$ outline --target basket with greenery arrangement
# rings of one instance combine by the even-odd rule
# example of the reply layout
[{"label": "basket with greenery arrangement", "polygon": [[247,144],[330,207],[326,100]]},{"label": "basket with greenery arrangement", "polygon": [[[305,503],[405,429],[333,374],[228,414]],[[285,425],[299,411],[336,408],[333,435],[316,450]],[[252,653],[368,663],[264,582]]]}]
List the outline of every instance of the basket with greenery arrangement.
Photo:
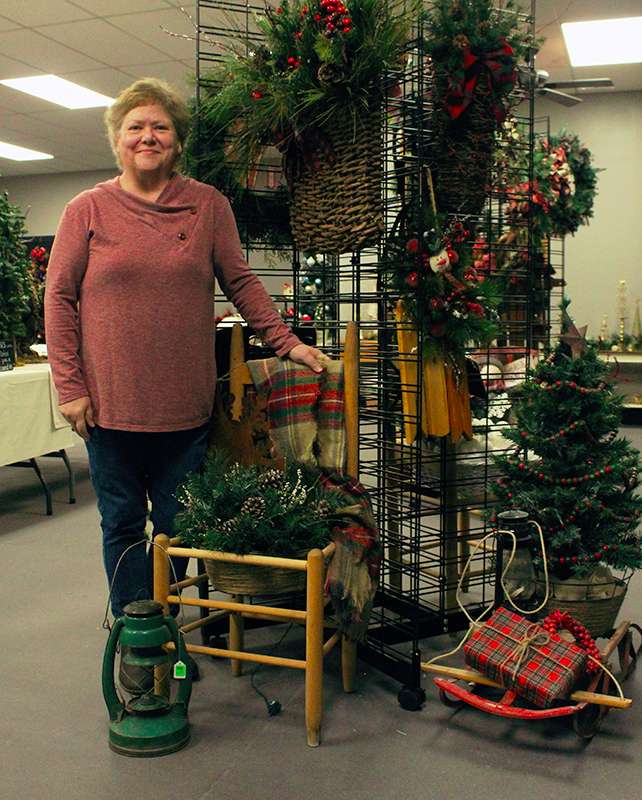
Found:
[{"label": "basket with greenery arrangement", "polygon": [[[491,523],[497,512],[513,508],[522,509],[541,525],[547,550],[548,570],[551,577],[551,598],[545,614],[557,608],[569,611],[587,626],[593,635],[601,635],[612,626],[623,599],[631,571],[642,567],[642,542],[639,531],[642,501],[638,493],[640,461],[639,454],[626,439],[617,436],[621,418],[622,398],[615,394],[609,375],[610,367],[598,357],[596,348],[588,345],[565,314],[566,331],[558,345],[536,367],[524,385],[519,403],[515,404],[516,426],[503,434],[515,444],[515,452],[495,457],[502,474],[495,489],[496,501]],[[623,580],[611,575],[606,565],[625,572]],[[536,553],[535,563],[541,567],[541,554]]]},{"label": "basket with greenery arrangement", "polygon": [[383,229],[381,193],[381,106],[404,62],[404,50],[421,4],[417,0],[285,0],[276,7],[270,7],[256,20],[264,39],[260,45],[241,40],[235,57],[227,59],[219,70],[207,76],[219,90],[206,93],[200,108],[200,131],[207,136],[227,135],[226,160],[237,169],[241,186],[268,146],[275,145],[282,153],[284,173],[289,187],[292,232],[299,249],[317,252],[339,252],[358,248],[376,239]]},{"label": "basket with greenery arrangement", "polygon": [[497,9],[494,0],[433,0],[429,5],[425,21],[426,50],[431,60],[429,79],[432,106],[431,123],[431,164],[439,209],[444,212],[476,215],[480,213],[486,198],[495,140],[495,133],[512,103],[520,100],[512,93],[517,81],[517,64],[528,60],[529,48],[536,46],[526,21],[518,12],[514,0],[508,0]]},{"label": "basket with greenery arrangement", "polygon": [[[213,451],[209,456],[201,473],[192,473],[180,487],[177,496],[184,508],[177,516],[175,528],[186,546],[239,554],[254,554],[302,558],[308,550],[328,545],[337,519],[337,510],[345,505],[345,500],[338,492],[325,489],[317,472],[298,464],[288,463],[284,471],[262,466],[244,466],[233,462],[221,452]],[[219,589],[235,594],[274,594],[302,589],[306,575],[299,571],[208,560],[205,564],[212,583]]]}]

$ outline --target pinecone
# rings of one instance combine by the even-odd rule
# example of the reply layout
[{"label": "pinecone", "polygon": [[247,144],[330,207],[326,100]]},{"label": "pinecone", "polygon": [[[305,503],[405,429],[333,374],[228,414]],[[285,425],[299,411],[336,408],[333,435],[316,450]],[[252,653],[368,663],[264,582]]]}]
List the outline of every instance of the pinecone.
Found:
[{"label": "pinecone", "polygon": [[268,488],[277,488],[282,484],[283,478],[283,473],[276,469],[272,468],[269,469],[258,477],[258,484],[260,488],[264,490]]},{"label": "pinecone", "polygon": [[225,533],[233,533],[237,530],[239,521],[237,517],[230,519],[226,520],[220,523],[219,528],[220,532]]},{"label": "pinecone", "polygon": [[463,50],[471,44],[468,38],[465,34],[457,34],[453,40],[453,44],[458,48]]},{"label": "pinecone", "polygon": [[254,496],[246,499],[243,503],[240,510],[240,515],[248,515],[256,519],[260,519],[265,515],[266,504],[264,498],[259,496]]},{"label": "pinecone", "polygon": [[346,76],[344,71],[340,67],[335,64],[329,63],[324,63],[318,68],[317,75],[319,82],[322,86],[331,86],[340,84],[346,80]]},{"label": "pinecone", "polygon": [[317,502],[313,508],[315,515],[321,518],[325,517],[329,515],[331,511],[331,507],[327,500],[322,499]]}]

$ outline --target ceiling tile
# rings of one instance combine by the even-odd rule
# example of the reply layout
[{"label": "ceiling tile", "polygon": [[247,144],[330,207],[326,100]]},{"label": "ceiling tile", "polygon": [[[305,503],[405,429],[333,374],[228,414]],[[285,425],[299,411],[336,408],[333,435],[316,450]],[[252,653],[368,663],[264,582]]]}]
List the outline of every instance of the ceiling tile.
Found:
[{"label": "ceiling tile", "polygon": [[171,35],[162,28],[172,33],[187,36],[193,36],[195,32],[193,25],[187,17],[178,8],[168,9],[162,11],[114,16],[110,15],[107,20],[116,27],[137,37],[171,57],[177,59],[187,59],[194,56],[195,44],[193,40]]},{"label": "ceiling tile", "polygon": [[4,79],[22,77],[29,75],[41,74],[44,71],[32,67],[19,60],[15,60],[0,53],[0,79]]},{"label": "ceiling tile", "polygon": [[0,16],[0,31],[11,30],[21,26],[17,23],[4,17]]},{"label": "ceiling tile", "polygon": [[[7,56],[31,65],[32,69],[24,73],[25,75],[97,68],[104,65],[83,54],[61,44],[33,30],[27,29],[20,29],[15,31],[0,33],[0,53]],[[86,43],[86,50],[92,51],[91,43]],[[44,28],[43,31],[47,31],[51,28]],[[71,25],[83,23],[67,23]]]},{"label": "ceiling tile", "polygon": [[[122,14],[143,11],[152,11],[158,9],[166,9],[170,3],[166,0],[109,0],[109,3],[104,0],[72,0],[75,4],[92,13],[96,16],[103,16],[115,14]],[[184,1],[179,4],[185,4]]]},{"label": "ceiling tile", "polygon": [[[34,97],[23,92],[18,91],[14,89],[0,85],[0,108],[8,109],[11,113],[22,114],[28,114],[34,112],[45,111],[55,107],[55,105],[43,99]],[[22,76],[32,74],[28,68],[23,68]],[[37,70],[33,71],[37,74]]]},{"label": "ceiling tile", "polygon": [[63,72],[58,73],[61,77],[103,94],[114,97],[125,87],[131,82],[131,77],[127,74],[115,68],[103,68],[98,70]]},{"label": "ceiling tile", "polygon": [[164,54],[102,20],[94,18],[90,20],[50,26],[40,29],[43,34],[80,52],[94,57],[110,67],[147,61],[153,62],[161,60]]},{"label": "ceiling tile", "polygon": [[26,26],[46,25],[52,23],[58,23],[88,18],[90,14],[65,0],[27,0],[2,0],[1,8],[3,16],[20,24]]},{"label": "ceiling tile", "polygon": [[3,129],[23,133],[41,135],[44,130],[46,137],[50,136],[53,140],[55,132],[62,133],[68,137],[68,129],[58,126],[53,123],[45,122],[27,114],[12,114],[8,115],[3,115],[2,122]]},{"label": "ceiling tile", "polygon": [[50,106],[49,109],[30,116],[44,124],[50,123],[58,128],[75,131],[80,135],[94,134],[101,139],[105,136],[105,129],[103,119],[104,109],[83,109],[69,110]]},{"label": "ceiling tile", "polygon": [[168,82],[186,98],[190,97],[193,93],[190,79],[193,74],[193,66],[191,69],[185,66],[182,62],[171,61],[152,64],[141,64],[124,67],[120,70],[127,73],[133,78],[150,77],[158,78]]}]

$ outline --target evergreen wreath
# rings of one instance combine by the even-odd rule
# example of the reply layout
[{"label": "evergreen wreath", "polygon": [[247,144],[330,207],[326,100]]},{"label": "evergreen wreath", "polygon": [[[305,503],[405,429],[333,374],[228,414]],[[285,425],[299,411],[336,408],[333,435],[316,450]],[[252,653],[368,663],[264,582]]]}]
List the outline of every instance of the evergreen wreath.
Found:
[{"label": "evergreen wreath", "polygon": [[330,542],[333,529],[338,520],[337,509],[345,507],[345,498],[338,492],[325,489],[317,472],[299,464],[287,463],[285,471],[256,465],[246,467],[232,461],[220,451],[213,450],[208,457],[201,473],[191,473],[177,491],[177,497],[184,508],[176,517],[175,528],[185,545],[231,553],[291,556],[316,547],[324,547]]},{"label": "evergreen wreath", "polygon": [[525,224],[530,210],[534,234],[539,237],[551,235],[562,236],[573,234],[593,216],[593,207],[597,189],[597,173],[602,170],[594,168],[592,155],[576,134],[563,130],[556,135],[537,141],[534,156],[534,179],[532,185],[526,181],[509,190],[510,199],[507,206],[507,216],[512,227],[519,227]]}]

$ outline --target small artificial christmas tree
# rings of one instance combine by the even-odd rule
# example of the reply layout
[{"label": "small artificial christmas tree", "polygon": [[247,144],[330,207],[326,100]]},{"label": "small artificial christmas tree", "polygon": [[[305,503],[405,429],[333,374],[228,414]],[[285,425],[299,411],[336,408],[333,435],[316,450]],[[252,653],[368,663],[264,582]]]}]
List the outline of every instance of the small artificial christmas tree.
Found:
[{"label": "small artificial christmas tree", "polygon": [[518,424],[504,435],[518,446],[511,454],[495,457],[503,473],[496,486],[496,503],[490,519],[494,524],[498,512],[513,508],[524,510],[543,527],[550,574],[560,579],[589,576],[600,563],[620,569],[642,567],[642,545],[638,529],[642,500],[635,492],[638,485],[639,453],[623,438],[617,436],[621,415],[621,397],[615,395],[607,374],[611,368],[599,359],[596,348],[588,345],[567,314],[564,304],[564,332],[556,347],[537,366],[524,386],[521,399],[514,409]]},{"label": "small artificial christmas tree", "polygon": [[15,342],[28,333],[24,320],[30,309],[29,261],[24,240],[26,233],[24,217],[19,207],[11,203],[6,192],[0,194],[0,341]]}]

